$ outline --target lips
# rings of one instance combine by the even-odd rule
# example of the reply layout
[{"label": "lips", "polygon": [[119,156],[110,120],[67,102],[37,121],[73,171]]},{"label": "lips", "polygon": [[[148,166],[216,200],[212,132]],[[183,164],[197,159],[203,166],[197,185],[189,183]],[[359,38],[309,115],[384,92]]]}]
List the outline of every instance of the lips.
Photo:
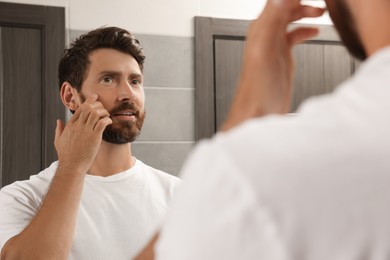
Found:
[{"label": "lips", "polygon": [[116,112],[111,115],[112,116],[136,116],[136,113],[131,111],[119,111],[121,112]]},{"label": "lips", "polygon": [[122,103],[110,111],[110,117],[122,116],[125,117],[133,117],[138,118],[140,114],[140,112],[136,105],[132,102],[129,103],[125,102],[127,103]]}]

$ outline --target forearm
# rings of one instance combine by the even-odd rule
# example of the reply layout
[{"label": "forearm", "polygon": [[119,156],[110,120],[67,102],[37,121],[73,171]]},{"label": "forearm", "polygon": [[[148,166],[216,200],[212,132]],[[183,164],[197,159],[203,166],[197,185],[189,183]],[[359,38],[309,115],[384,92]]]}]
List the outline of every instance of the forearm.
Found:
[{"label": "forearm", "polygon": [[51,185],[43,202],[36,216],[26,228],[18,235],[13,238],[4,246],[1,259],[67,259],[72,243],[75,226],[84,180],[85,173],[76,173],[74,169],[65,169],[60,166],[53,178]]}]

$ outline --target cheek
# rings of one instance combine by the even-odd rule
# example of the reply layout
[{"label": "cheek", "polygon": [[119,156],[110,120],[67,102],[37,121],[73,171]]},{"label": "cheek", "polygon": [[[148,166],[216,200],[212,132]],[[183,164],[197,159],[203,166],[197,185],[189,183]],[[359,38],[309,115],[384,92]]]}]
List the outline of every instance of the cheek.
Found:
[{"label": "cheek", "polygon": [[103,98],[100,96],[99,95],[98,101],[102,103],[103,107],[108,111],[111,111],[114,107],[115,102],[111,100],[109,100],[105,97]]},{"label": "cheek", "polygon": [[99,101],[100,99],[101,101],[102,97],[106,97],[107,95],[108,94],[104,93],[101,91],[92,90],[92,89],[83,88],[81,92],[81,94],[82,94],[84,98],[88,98],[89,97],[93,94],[99,95],[98,96]]}]

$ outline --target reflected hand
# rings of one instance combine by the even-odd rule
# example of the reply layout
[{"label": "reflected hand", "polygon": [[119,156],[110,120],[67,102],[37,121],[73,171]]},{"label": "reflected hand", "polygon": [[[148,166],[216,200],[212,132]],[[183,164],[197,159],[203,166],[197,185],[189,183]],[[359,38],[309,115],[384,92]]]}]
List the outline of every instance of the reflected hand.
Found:
[{"label": "reflected hand", "polygon": [[269,0],[259,18],[253,21],[250,26],[247,35],[247,40],[244,55],[243,66],[235,98],[234,98],[230,112],[227,119],[222,127],[223,132],[228,130],[249,118],[262,116],[270,113],[283,114],[289,111],[292,93],[293,69],[292,47],[295,45],[315,36],[319,31],[315,28],[302,27],[290,32],[287,30],[288,24],[305,17],[316,17],[320,16],[324,13],[324,9],[306,6],[301,5],[299,0]]},{"label": "reflected hand", "polygon": [[60,120],[57,120],[57,125],[55,135],[55,147],[57,151],[60,166],[65,168],[74,170],[81,173],[86,173],[91,166],[100,146],[102,139],[102,134],[107,125],[112,124],[112,121],[108,112],[103,106],[101,102],[97,101],[97,95],[92,95],[77,109],[75,113],[66,125]]}]

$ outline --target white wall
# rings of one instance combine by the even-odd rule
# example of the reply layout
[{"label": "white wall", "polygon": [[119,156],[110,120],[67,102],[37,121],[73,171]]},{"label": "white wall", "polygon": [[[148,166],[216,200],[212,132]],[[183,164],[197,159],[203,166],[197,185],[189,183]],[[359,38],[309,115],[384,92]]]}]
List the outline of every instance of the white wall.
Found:
[{"label": "white wall", "polygon": [[138,33],[156,35],[193,36],[193,16],[199,16],[239,17],[249,19],[254,17],[260,8],[258,3],[255,4],[256,8],[249,8],[256,2],[264,2],[264,0],[198,0],[133,0],[131,1],[125,0],[103,1],[87,0],[70,0],[70,14],[71,21],[70,25],[72,29],[79,29],[84,30],[94,28],[104,24],[111,25],[115,25],[126,28],[137,34]]},{"label": "white wall", "polygon": [[[70,0],[70,28],[80,30],[88,30],[103,25],[114,25],[126,28],[137,34],[138,33],[156,35],[189,36],[193,36],[193,16],[208,16],[224,18],[247,19],[252,19],[256,18],[263,8],[266,0],[163,0],[116,0],[108,1],[82,0]],[[323,1],[307,1],[321,4]]]},{"label": "white wall", "polygon": [[[66,8],[66,25],[69,30],[88,30],[105,25],[113,25],[123,27],[137,34],[165,35],[174,36],[193,36],[193,16],[208,16],[224,18],[245,19],[254,19],[261,12],[266,0],[163,0],[113,0],[107,1],[85,0],[6,0],[6,2],[24,3],[57,6],[62,6]],[[321,19],[303,21],[309,23],[329,23],[328,16]],[[323,4],[322,1],[315,0],[306,2]]]},{"label": "white wall", "polygon": [[68,5],[68,0],[6,0],[4,1],[0,1],[3,2],[22,3],[27,4],[34,4],[52,6],[62,6],[64,7]]}]

